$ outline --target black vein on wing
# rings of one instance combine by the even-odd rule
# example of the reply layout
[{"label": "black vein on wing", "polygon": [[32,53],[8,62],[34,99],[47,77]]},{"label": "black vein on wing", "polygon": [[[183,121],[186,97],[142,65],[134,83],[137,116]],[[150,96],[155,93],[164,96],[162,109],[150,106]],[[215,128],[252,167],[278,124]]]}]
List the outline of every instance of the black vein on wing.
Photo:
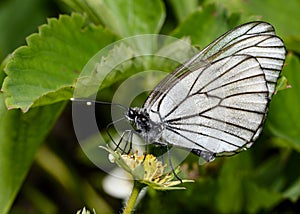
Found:
[{"label": "black vein on wing", "polygon": [[[233,123],[219,119],[204,115],[201,113],[196,113],[198,114],[194,114],[180,117],[175,118],[165,121],[163,121],[167,124],[172,124],[174,122],[178,121],[182,121],[182,120],[191,118],[199,116],[204,117],[204,118],[209,119],[213,121],[213,120],[227,124],[234,126],[238,128],[246,130],[251,132],[255,132],[258,130],[256,129],[253,130],[241,125]],[[206,110],[204,113],[208,111],[210,110]]]},{"label": "black vein on wing", "polygon": [[[175,127],[167,127],[169,126],[166,127],[169,131],[178,130],[183,132],[187,132],[197,134],[215,139],[236,147],[238,148],[241,146],[232,143],[221,138],[207,134],[207,133],[192,131],[193,130],[186,129]],[[181,137],[184,136],[183,134],[179,133],[179,134]],[[194,143],[198,146],[200,144],[198,143]],[[194,142],[196,142],[195,140]]]},{"label": "black vein on wing", "polygon": [[[170,128],[166,127],[168,130],[178,135],[187,140],[191,142],[205,151],[211,151],[209,150],[200,144],[194,141],[178,132],[173,129],[168,129]],[[173,143],[168,143],[171,144]]]},{"label": "black vein on wing", "polygon": [[[205,84],[202,88],[198,90],[199,91],[193,94],[190,94],[195,84],[201,76],[206,70],[210,68],[211,67],[207,67],[200,73],[199,73],[198,77],[194,80],[192,85],[189,90],[188,95],[175,106],[171,109],[169,111],[162,119],[164,119],[166,118],[174,111],[188,98],[197,94],[201,94],[202,90],[210,84],[218,79],[229,72],[241,63],[253,57],[249,56],[248,56],[243,59],[237,62],[225,71],[218,76],[217,76],[213,79]],[[214,61],[212,64],[218,63],[219,62],[230,57],[226,57],[219,60]],[[163,99],[163,98],[162,98],[158,106],[158,111],[160,108],[161,103]],[[206,95],[208,94],[204,93],[202,94],[206,94]],[[167,94],[163,95],[166,96],[166,95]]]},{"label": "black vein on wing", "polygon": [[222,107],[234,110],[236,110],[244,112],[255,113],[260,115],[264,115],[265,113],[265,109],[264,111],[260,111],[245,109],[236,107],[221,105],[218,106],[221,107]]},{"label": "black vein on wing", "polygon": [[[268,31],[262,31],[258,33],[259,32],[253,33],[247,33],[252,30],[261,23],[257,22],[258,23],[252,23],[256,25],[254,25],[248,29],[248,30],[241,34],[236,34],[236,36],[232,39],[231,39],[226,43],[225,43],[219,48],[217,49],[221,50],[225,47],[230,43],[238,39],[243,35],[254,35],[256,36],[265,33],[274,33],[274,29],[269,25],[272,28]],[[241,28],[245,26],[243,24],[241,27],[235,28],[219,37],[216,42],[210,49],[211,49],[215,46],[227,36],[236,31],[236,30]],[[274,36],[276,35],[270,34],[263,34],[266,35],[270,35]],[[239,40],[235,43],[242,41],[244,40]]]},{"label": "black vein on wing", "polygon": [[[248,139],[244,138],[242,135],[238,135],[236,134],[223,129],[218,128],[216,127],[203,124],[195,123],[188,123],[178,122],[175,122],[168,124],[168,127],[172,127],[171,128],[177,125],[178,126],[182,125],[183,126],[191,126],[189,125],[194,126],[192,125],[196,126],[208,128],[215,130],[220,131],[233,136],[240,139],[244,141],[247,141],[248,143]],[[225,125],[230,124],[226,123],[222,123]]]}]

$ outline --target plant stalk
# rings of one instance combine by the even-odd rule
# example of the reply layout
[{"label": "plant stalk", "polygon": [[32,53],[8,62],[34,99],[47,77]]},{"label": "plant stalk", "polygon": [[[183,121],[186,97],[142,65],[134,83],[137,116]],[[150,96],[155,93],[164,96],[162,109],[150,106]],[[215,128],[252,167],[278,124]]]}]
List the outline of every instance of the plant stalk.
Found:
[{"label": "plant stalk", "polygon": [[131,194],[123,211],[123,214],[132,214],[133,212],[134,207],[136,203],[136,201],[140,192],[144,186],[144,185],[135,180],[134,179],[134,183],[133,188]]}]

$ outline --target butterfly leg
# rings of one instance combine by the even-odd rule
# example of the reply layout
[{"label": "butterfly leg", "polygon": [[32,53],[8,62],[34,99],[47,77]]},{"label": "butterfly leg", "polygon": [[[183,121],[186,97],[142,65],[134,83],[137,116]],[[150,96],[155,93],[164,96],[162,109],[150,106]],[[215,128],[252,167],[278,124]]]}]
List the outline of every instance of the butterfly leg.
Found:
[{"label": "butterfly leg", "polygon": [[126,151],[127,146],[129,145],[129,150],[128,148],[127,152],[124,152],[128,155],[132,150],[132,145],[133,131],[131,130],[126,130],[127,133],[128,131],[128,137],[126,139],[124,149],[123,151]]},{"label": "butterfly leg", "polygon": [[[167,155],[169,164],[173,174],[177,180],[180,180],[178,181],[182,182],[182,180],[175,172],[175,170],[172,163],[171,158],[169,145],[168,143],[158,142],[153,142],[153,145],[158,146],[160,147],[162,155],[163,153],[163,147],[166,147],[167,151]],[[164,165],[164,158],[162,158],[162,162]]]},{"label": "butterfly leg", "polygon": [[180,181],[182,184],[182,180],[176,173],[171,160],[171,157],[169,149],[169,145],[167,144],[166,143],[167,151],[168,159],[170,166],[172,170],[172,172],[176,179]]},{"label": "butterfly leg", "polygon": [[117,151],[119,148],[121,150],[122,154],[126,152],[125,151],[123,148],[122,150],[120,146],[123,140],[126,133],[126,131],[124,131],[121,136],[118,142],[119,143],[115,143],[113,140],[113,142],[115,146],[114,151]]},{"label": "butterfly leg", "polygon": [[105,131],[106,129],[106,132],[109,137],[111,141],[114,145],[115,146],[114,151],[118,150],[119,149],[120,149],[122,153],[124,153],[124,149],[123,151],[121,148],[119,148],[120,146],[120,144],[123,138],[126,131],[123,132],[120,139],[118,143],[116,143],[109,131],[109,128],[114,124],[112,123],[111,123],[107,125]]},{"label": "butterfly leg", "polygon": [[[132,146],[131,144],[132,142],[132,135],[131,131],[133,130],[125,130],[120,137],[119,141],[117,142],[115,142],[113,138],[109,132],[107,130],[107,133],[109,136],[113,144],[114,144],[115,148],[112,149],[115,151],[120,150],[122,154],[129,154],[131,150]],[[124,140],[126,133],[129,133],[128,136],[125,141],[125,144],[124,148],[120,148],[122,147],[120,146]],[[130,144],[130,148],[129,148],[128,152],[126,152],[126,148],[128,145],[129,144]]]}]

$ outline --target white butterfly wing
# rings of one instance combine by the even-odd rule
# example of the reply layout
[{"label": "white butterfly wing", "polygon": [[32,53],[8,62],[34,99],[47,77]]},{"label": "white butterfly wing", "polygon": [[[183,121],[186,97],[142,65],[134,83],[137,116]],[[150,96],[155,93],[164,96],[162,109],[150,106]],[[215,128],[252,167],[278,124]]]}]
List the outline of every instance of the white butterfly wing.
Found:
[{"label": "white butterfly wing", "polygon": [[162,81],[149,96],[144,106],[148,111],[152,120],[156,121],[161,120],[165,124],[165,128],[160,139],[166,143],[188,149],[192,149],[211,152],[217,154],[231,154],[251,145],[261,131],[270,98],[274,92],[276,83],[285,59],[285,49],[282,41],[276,36],[272,26],[263,22],[253,22],[236,28],[223,35]]},{"label": "white butterfly wing", "polygon": [[[268,102],[268,90],[264,74],[258,62],[255,58],[243,55],[239,55],[224,58],[214,62],[210,65],[193,72],[193,75],[188,75],[172,87],[164,97],[152,107],[153,112],[159,112],[162,120],[165,125],[165,129],[162,134],[162,139],[167,143],[180,147],[191,149],[198,149],[215,153],[233,152],[238,150],[243,147],[248,143],[252,142],[256,132],[262,125]],[[186,87],[192,85],[194,87]]]},{"label": "white butterfly wing", "polygon": [[155,101],[160,97],[162,93],[167,93],[167,91],[181,76],[191,72],[193,68],[201,67],[213,61],[236,54],[243,54],[255,57],[259,62],[265,74],[269,90],[270,99],[275,90],[276,83],[282,69],[285,58],[286,51],[282,40],[276,36],[274,28],[269,24],[265,22],[251,22],[237,27],[229,31],[218,38],[180,67],[160,82],[149,96],[143,106],[150,108]]},{"label": "white butterfly wing", "polygon": [[276,83],[282,69],[285,58],[286,53],[283,41],[276,36],[274,28],[270,24],[263,22],[253,22],[246,24],[242,25],[226,33],[217,39],[195,56],[191,61],[192,64],[198,61],[212,61],[228,56],[236,54],[243,54],[252,56],[256,58],[260,64],[265,74],[269,90],[270,99],[275,90]]}]

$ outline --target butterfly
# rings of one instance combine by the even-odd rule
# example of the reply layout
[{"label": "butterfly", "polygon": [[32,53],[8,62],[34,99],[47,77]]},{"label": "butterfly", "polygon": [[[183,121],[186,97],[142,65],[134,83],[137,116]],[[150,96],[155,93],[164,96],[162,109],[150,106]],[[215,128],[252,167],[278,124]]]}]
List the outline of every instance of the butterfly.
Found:
[{"label": "butterfly", "polygon": [[149,95],[141,108],[137,107],[129,108],[124,115],[131,124],[134,130],[129,131],[127,141],[131,141],[133,133],[138,134],[146,143],[164,146],[173,146],[187,150],[199,156],[208,162],[214,160],[216,156],[233,155],[250,147],[260,134],[266,117],[269,103],[275,90],[276,84],[285,60],[286,51],[283,41],[276,36],[274,28],[269,23],[257,21],[241,25],[229,31],[218,38],[177,69],[172,72],[159,83]]}]

